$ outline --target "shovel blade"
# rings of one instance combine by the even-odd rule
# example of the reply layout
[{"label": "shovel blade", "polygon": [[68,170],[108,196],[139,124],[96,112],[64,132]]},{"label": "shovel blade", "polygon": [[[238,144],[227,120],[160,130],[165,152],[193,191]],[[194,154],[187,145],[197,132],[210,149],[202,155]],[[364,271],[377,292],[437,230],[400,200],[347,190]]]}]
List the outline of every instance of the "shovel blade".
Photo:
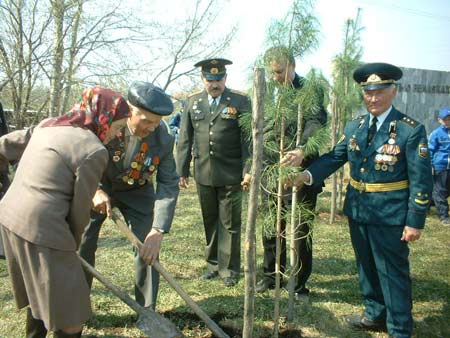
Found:
[{"label": "shovel blade", "polygon": [[136,325],[139,330],[150,338],[178,338],[185,337],[177,328],[173,323],[163,317],[155,324],[155,318],[143,312],[139,314],[139,316]]}]

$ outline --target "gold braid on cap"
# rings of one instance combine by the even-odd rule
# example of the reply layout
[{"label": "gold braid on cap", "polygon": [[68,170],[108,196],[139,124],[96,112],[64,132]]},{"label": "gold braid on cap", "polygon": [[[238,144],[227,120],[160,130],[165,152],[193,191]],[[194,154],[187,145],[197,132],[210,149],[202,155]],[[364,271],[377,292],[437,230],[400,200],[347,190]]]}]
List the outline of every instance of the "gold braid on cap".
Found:
[{"label": "gold braid on cap", "polygon": [[391,79],[383,80],[376,74],[371,74],[367,79],[365,82],[361,82],[360,85],[364,86],[370,84],[378,84],[391,83],[395,83],[395,81]]}]

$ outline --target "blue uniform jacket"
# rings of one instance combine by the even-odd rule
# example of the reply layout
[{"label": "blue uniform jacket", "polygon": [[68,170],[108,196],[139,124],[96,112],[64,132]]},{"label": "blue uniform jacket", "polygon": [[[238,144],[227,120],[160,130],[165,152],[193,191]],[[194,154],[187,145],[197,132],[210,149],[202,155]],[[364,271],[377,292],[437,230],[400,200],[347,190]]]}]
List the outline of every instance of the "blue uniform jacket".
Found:
[{"label": "blue uniform jacket", "polygon": [[[343,135],[336,146],[329,152],[313,163],[308,169],[312,176],[314,185],[320,184],[331,174],[348,161],[350,165],[350,175],[355,181],[366,183],[382,183],[397,182],[407,180],[410,187],[391,191],[381,192],[361,192],[349,184],[347,189],[344,207],[344,213],[350,218],[360,223],[390,226],[407,226],[423,229],[432,189],[431,165],[428,154],[426,132],[424,126],[393,108],[375,135],[370,146],[367,146],[367,140],[369,113],[346,124]],[[388,170],[376,169],[376,155],[379,161],[381,149],[392,137],[392,125],[395,125],[394,137],[395,143],[399,148],[395,163]]]},{"label": "blue uniform jacket", "polygon": [[440,126],[431,133],[428,144],[429,148],[430,156],[433,168],[437,170],[450,170],[450,131],[444,126]]}]

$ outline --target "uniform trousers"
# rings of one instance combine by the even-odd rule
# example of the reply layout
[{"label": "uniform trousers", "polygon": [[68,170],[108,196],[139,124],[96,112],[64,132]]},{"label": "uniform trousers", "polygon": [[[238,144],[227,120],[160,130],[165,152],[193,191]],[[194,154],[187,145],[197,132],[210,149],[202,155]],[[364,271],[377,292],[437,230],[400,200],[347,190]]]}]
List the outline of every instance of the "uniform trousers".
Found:
[{"label": "uniform trousers", "polygon": [[373,224],[365,224],[349,219],[350,235],[355,254],[359,278],[360,289],[363,297],[365,308],[365,314],[367,318],[376,321],[386,321],[387,328],[390,335],[397,338],[411,338],[413,324],[412,317],[412,290],[409,266],[409,248],[407,242],[401,241],[404,226],[384,226]]},{"label": "uniform trousers", "polygon": [[[302,209],[302,222],[296,230],[295,237],[295,250],[297,254],[298,264],[298,269],[295,273],[295,282],[294,286],[295,292],[301,293],[306,291],[306,283],[310,276],[312,271],[312,239],[311,224],[314,219],[315,210],[317,199],[317,193],[306,188],[299,191],[297,195],[297,200]],[[276,233],[273,231],[263,231],[263,240],[264,254],[263,269],[265,278],[275,278],[276,248]],[[284,273],[286,265],[286,217],[289,217],[287,213],[287,206],[291,204],[291,200],[283,200],[283,216],[281,222],[281,231],[283,235],[280,241],[281,246],[280,271]],[[264,197],[265,205],[271,209],[276,208],[277,200],[265,194]],[[276,229],[276,220],[273,228]]]},{"label": "uniform trousers", "polygon": [[[159,273],[140,258],[137,250],[134,249],[135,285],[135,299],[141,306],[154,308],[155,310],[159,285]],[[97,245],[100,229],[107,216],[91,211],[91,221],[84,233],[82,239],[79,252],[81,256],[90,264],[94,266],[95,262],[95,253],[97,249]],[[133,209],[122,203],[114,203],[114,206],[119,208],[127,224],[142,243],[151,229],[153,219],[153,214],[144,214]],[[86,277],[90,286],[92,283],[92,276],[86,272]]]},{"label": "uniform trousers", "polygon": [[435,170],[433,177],[434,184],[433,187],[433,197],[436,208],[438,215],[441,220],[448,220],[449,216],[449,209],[448,198],[450,194],[449,186],[450,184],[450,170]]},{"label": "uniform trousers", "polygon": [[240,270],[240,249],[241,227],[242,195],[241,184],[218,187],[209,186],[197,184],[197,191],[199,198],[203,220],[206,241],[205,256],[208,271],[217,271],[222,278],[239,276]]}]

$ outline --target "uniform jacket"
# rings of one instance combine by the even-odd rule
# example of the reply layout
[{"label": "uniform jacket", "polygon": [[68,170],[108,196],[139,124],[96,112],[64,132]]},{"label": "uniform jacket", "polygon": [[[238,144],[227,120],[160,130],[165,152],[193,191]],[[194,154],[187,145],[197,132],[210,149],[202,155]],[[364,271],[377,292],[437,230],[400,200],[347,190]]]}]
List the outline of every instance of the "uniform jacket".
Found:
[{"label": "uniform jacket", "polygon": [[[308,169],[312,175],[314,185],[319,184],[327,177],[348,161],[350,165],[350,176],[358,182],[371,183],[386,183],[407,180],[409,184],[409,188],[385,192],[361,192],[348,184],[344,208],[344,213],[350,218],[360,223],[393,226],[405,225],[416,228],[423,228],[432,188],[431,164],[428,155],[426,133],[424,126],[393,108],[374,137],[370,146],[367,146],[367,140],[369,113],[346,124],[343,136],[332,150],[313,163]],[[381,156],[381,148],[388,143],[391,138],[395,138],[395,143],[399,148],[399,153],[395,155],[397,161],[392,165],[386,163],[385,170],[380,169],[376,170],[377,159]]]},{"label": "uniform jacket", "polygon": [[0,163],[5,166],[8,162],[20,160],[13,182],[0,203],[0,224],[29,242],[42,246],[65,251],[74,251],[78,246],[85,227],[89,224],[90,216],[91,202],[108,160],[108,153],[98,138],[89,130],[65,126],[61,126],[15,131],[0,138]]},{"label": "uniform jacket", "polygon": [[[121,202],[133,209],[144,214],[153,215],[153,228],[161,229],[167,232],[170,230],[179,191],[178,184],[179,178],[176,171],[173,153],[174,138],[171,134],[165,121],[161,121],[160,126],[141,141],[149,146],[145,156],[148,161],[147,165],[142,165],[140,178],[133,179],[133,181],[125,181],[124,177],[129,179],[130,167],[124,168],[124,160],[129,132],[126,127],[112,140],[106,145],[110,158],[107,169],[101,183],[102,189],[113,199]],[[131,165],[136,161],[132,160]]]},{"label": "uniform jacket", "polygon": [[432,167],[437,170],[450,170],[450,131],[446,127],[441,125],[431,133],[428,144],[430,153],[430,157],[432,162]]},{"label": "uniform jacket", "polygon": [[251,106],[249,98],[241,93],[225,88],[215,112],[210,113],[207,90],[191,95],[188,99],[182,118],[177,150],[177,169],[180,176],[189,177],[189,166],[192,156],[194,160],[194,177],[197,183],[210,186],[222,186],[239,184],[246,169],[246,162],[249,156],[249,139],[244,134],[239,122],[240,116],[251,112]]}]

